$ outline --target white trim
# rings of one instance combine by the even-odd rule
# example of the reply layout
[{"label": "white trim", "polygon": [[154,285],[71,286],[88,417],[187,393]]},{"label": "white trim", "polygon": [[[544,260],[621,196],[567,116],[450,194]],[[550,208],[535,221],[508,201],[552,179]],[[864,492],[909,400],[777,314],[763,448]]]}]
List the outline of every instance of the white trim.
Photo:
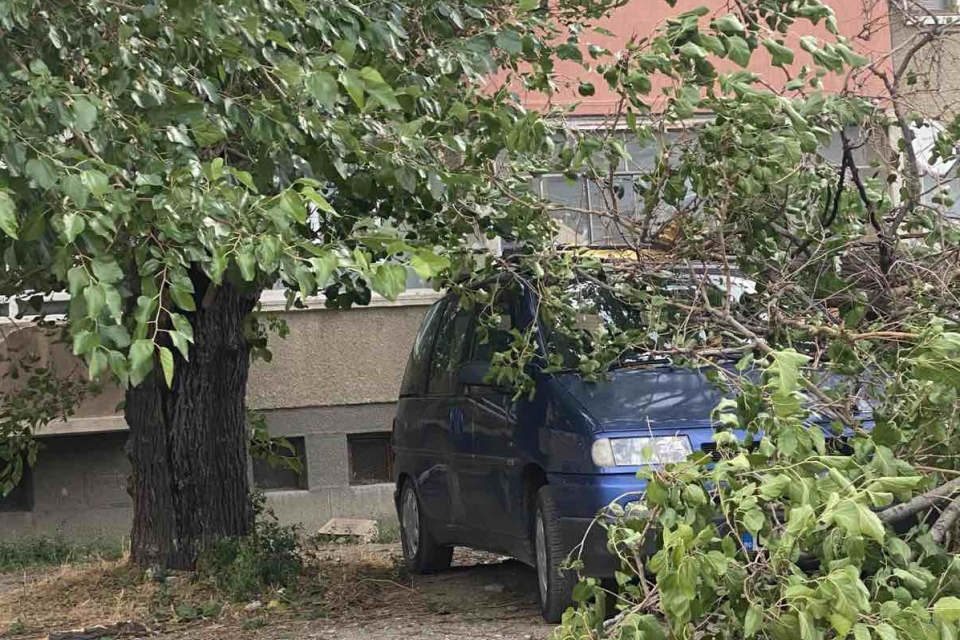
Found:
[{"label": "white trim", "polygon": [[[603,116],[581,116],[573,115],[563,118],[549,118],[553,123],[562,122],[573,130],[604,130],[625,131],[629,130],[625,117],[621,117],[616,121],[615,126],[610,126],[615,116],[612,114]],[[669,131],[682,131],[712,121],[713,114],[704,113],[681,121],[668,123],[665,128]],[[638,116],[637,121],[644,124],[658,124],[657,120],[643,116]]]},{"label": "white trim", "polygon": [[933,16],[927,15],[918,20],[914,18],[910,21],[916,24],[921,24],[925,26],[948,25],[960,23],[960,14],[944,14]]},{"label": "white trim", "polygon": [[[405,291],[398,296],[396,300],[391,301],[374,292],[368,305],[354,305],[351,309],[416,306],[428,306],[441,298],[445,294],[426,288],[414,288]],[[269,289],[262,292],[260,297],[261,311],[274,312],[286,311],[286,300],[283,289]],[[0,324],[15,324],[19,322],[29,323],[33,315],[25,315],[22,319],[16,320],[17,306],[14,298],[5,298],[0,295],[0,302],[7,302],[10,306],[9,315],[0,316]],[[288,311],[311,311],[332,310],[325,306],[325,295],[310,296],[304,301],[306,308],[291,307]],[[46,299],[57,301],[69,301],[69,295],[64,292],[56,292]],[[45,319],[52,321],[66,320],[66,316],[62,314],[48,314]]]},{"label": "white trim", "polygon": [[914,25],[934,26],[960,23],[960,3],[954,0],[954,12],[946,13],[937,13],[932,15],[916,9],[912,9],[909,0],[902,0],[901,10],[903,13],[907,24]]},{"label": "white trim", "polygon": [[129,430],[125,418],[121,415],[109,415],[78,418],[72,417],[65,421],[58,419],[50,422],[33,434],[41,438],[46,436],[114,432],[120,432]]},{"label": "white trim", "polygon": [[[425,288],[417,288],[405,291],[398,296],[396,300],[391,301],[376,293],[372,293],[370,302],[366,305],[355,305],[350,309],[417,306],[428,306],[443,297],[444,293]],[[270,289],[263,292],[260,297],[261,311],[278,312],[287,310],[287,302],[283,289]],[[325,306],[325,295],[310,296],[304,302],[306,308],[291,307],[289,311],[329,311],[334,310]]]}]

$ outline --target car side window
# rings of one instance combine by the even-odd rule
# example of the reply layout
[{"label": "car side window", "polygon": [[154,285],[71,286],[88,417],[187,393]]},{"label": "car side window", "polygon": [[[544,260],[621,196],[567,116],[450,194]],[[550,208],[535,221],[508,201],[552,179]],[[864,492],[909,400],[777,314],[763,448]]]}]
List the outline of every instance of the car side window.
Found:
[{"label": "car side window", "polygon": [[453,301],[448,306],[438,330],[430,371],[428,386],[428,394],[452,394],[456,388],[457,372],[463,359],[466,340],[472,316],[471,310],[461,308],[457,302]]},{"label": "car side window", "polygon": [[[475,317],[469,361],[474,363],[481,362],[488,364],[492,362],[493,354],[504,351],[508,349],[512,339],[510,332],[514,325],[510,305],[507,300],[501,300],[491,306],[479,307]],[[489,326],[490,321],[495,322],[494,326]]]},{"label": "car side window", "polygon": [[428,309],[415,340],[411,354],[407,364],[401,389],[401,395],[410,395],[423,393],[426,389],[427,368],[430,361],[430,356],[439,323],[447,306],[448,300],[443,299],[436,302]]}]

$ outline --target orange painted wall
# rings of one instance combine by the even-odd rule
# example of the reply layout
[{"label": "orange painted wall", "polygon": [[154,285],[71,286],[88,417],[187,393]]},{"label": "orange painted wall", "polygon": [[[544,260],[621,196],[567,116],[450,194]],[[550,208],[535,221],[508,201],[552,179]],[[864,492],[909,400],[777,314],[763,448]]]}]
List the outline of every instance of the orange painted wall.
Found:
[{"label": "orange painted wall", "polygon": [[[633,36],[643,37],[649,35],[668,17],[702,6],[708,6],[717,15],[727,14],[734,3],[728,0],[679,0],[673,9],[663,0],[633,0],[599,24],[616,35],[611,37],[589,32],[584,35],[584,41],[604,46],[616,55]],[[841,33],[851,39],[856,50],[882,66],[889,65],[891,38],[885,0],[832,0],[831,4],[836,14]],[[614,113],[618,97],[607,88],[606,82],[596,74],[588,75],[578,64],[568,61],[560,61],[557,66],[557,80],[562,90],[549,101],[543,94],[521,93],[526,105],[535,109],[543,109],[550,105],[567,106],[578,103],[575,114],[600,116]],[[846,87],[856,87],[857,94],[883,96],[882,83],[875,75],[863,71],[850,78],[830,73],[824,79],[825,89],[833,93]],[[784,71],[771,65],[769,53],[762,48],[754,54],[749,68],[774,86],[783,87]],[[812,35],[833,39],[822,26],[815,28],[804,22],[798,22],[796,31],[789,34],[787,44],[796,50],[796,66],[811,62],[808,54],[799,48],[799,36]],[[580,79],[592,81],[597,91],[589,99],[579,96],[576,89]],[[651,99],[659,96],[661,88],[655,84]],[[724,63],[724,69],[738,68],[733,63]],[[709,20],[708,16],[702,19],[705,25]]]}]

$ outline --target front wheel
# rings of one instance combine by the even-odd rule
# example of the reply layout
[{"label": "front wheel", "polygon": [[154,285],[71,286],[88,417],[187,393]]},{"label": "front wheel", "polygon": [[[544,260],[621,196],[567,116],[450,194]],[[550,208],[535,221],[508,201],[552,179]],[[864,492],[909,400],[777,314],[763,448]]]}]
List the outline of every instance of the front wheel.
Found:
[{"label": "front wheel", "polygon": [[406,481],[403,486],[399,506],[399,514],[402,548],[406,564],[411,573],[423,575],[445,570],[451,565],[453,547],[437,545],[429,533],[419,500],[412,482]]},{"label": "front wheel", "polygon": [[549,487],[545,486],[538,490],[533,523],[533,538],[536,555],[536,564],[540,607],[543,617],[549,623],[558,623],[563,613],[572,603],[572,593],[575,582],[573,572],[561,570],[561,565],[565,557],[559,513],[550,493]]}]

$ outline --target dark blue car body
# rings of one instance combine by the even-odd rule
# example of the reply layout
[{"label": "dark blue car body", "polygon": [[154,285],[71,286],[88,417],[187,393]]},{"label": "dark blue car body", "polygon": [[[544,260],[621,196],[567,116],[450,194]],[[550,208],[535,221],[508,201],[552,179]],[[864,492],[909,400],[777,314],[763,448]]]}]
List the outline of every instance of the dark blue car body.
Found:
[{"label": "dark blue car body", "polygon": [[[502,553],[534,565],[537,560],[532,534],[535,495],[542,486],[548,485],[557,508],[565,552],[580,544],[597,513],[616,499],[635,500],[646,484],[636,477],[638,467],[599,467],[590,452],[596,439],[683,434],[689,438],[692,451],[710,451],[714,445],[710,415],[722,395],[698,370],[656,365],[616,369],[603,382],[588,383],[575,373],[544,373],[533,367],[536,389],[532,397],[512,401],[511,391],[480,383],[477,373],[490,364],[476,353],[484,350],[474,330],[477,320],[450,295],[433,305],[425,318],[410,357],[398,403],[393,434],[398,501],[405,483],[414,483],[429,534],[439,545],[472,547]],[[617,566],[605,549],[604,533],[594,526],[584,546],[583,556],[588,574],[609,577]],[[533,295],[526,291],[510,305],[512,326],[527,327],[533,320]],[[545,351],[547,342],[541,335],[538,347]]]}]

